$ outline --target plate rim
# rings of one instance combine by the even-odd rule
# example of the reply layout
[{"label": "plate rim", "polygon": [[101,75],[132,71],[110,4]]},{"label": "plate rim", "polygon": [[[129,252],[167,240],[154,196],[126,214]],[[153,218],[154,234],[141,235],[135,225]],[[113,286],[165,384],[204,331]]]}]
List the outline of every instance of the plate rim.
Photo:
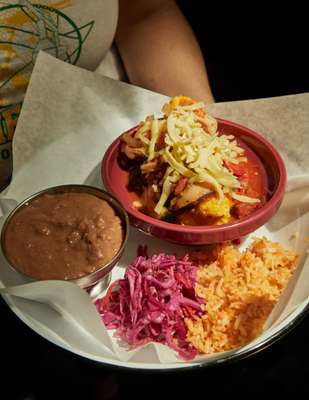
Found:
[{"label": "plate rim", "polygon": [[[256,345],[254,345],[250,348],[243,350],[245,346],[229,351],[228,357],[220,358],[220,353],[214,358],[206,360],[201,360],[201,362],[195,362],[185,361],[177,363],[151,363],[147,364],[141,363],[130,363],[130,361],[114,360],[110,360],[74,349],[68,347],[63,343],[57,343],[54,339],[49,337],[46,331],[42,331],[30,317],[25,316],[21,309],[14,302],[11,295],[6,295],[2,294],[1,296],[14,314],[33,331],[49,342],[75,355],[101,366],[106,366],[117,369],[135,371],[162,372],[167,372],[184,371],[203,368],[207,368],[224,365],[250,357],[266,349],[281,339],[294,329],[309,313],[309,298],[306,302],[305,307],[303,302],[288,316],[276,327],[282,327]],[[303,309],[299,312],[302,307]],[[172,364],[172,366],[167,365]]]}]

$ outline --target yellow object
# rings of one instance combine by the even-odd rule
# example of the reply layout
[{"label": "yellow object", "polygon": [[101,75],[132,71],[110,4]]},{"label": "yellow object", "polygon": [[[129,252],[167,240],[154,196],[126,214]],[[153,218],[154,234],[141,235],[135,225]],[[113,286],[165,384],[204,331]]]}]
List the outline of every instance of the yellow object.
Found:
[{"label": "yellow object", "polygon": [[185,96],[176,96],[171,99],[170,103],[173,108],[178,108],[176,107],[181,106],[193,104],[196,102],[189,97]]},{"label": "yellow object", "polygon": [[231,218],[230,211],[233,204],[232,200],[225,196],[222,200],[215,197],[212,197],[200,203],[198,210],[203,215],[221,219],[216,224],[224,224],[229,222]]}]

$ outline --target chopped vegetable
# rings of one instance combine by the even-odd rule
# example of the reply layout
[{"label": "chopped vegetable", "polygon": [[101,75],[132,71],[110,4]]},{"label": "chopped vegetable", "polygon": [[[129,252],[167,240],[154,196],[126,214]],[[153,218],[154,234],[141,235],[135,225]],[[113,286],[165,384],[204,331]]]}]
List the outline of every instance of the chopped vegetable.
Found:
[{"label": "chopped vegetable", "polygon": [[117,281],[112,285],[103,299],[98,300],[96,304],[107,329],[116,329],[117,336],[128,344],[132,349],[151,341],[167,344],[179,354],[183,359],[188,360],[193,359],[198,352],[186,340],[187,330],[184,319],[189,316],[199,315],[201,308],[201,303],[195,295],[194,288],[195,284],[197,267],[189,261],[187,255],[179,260],[174,255],[159,254],[148,258],[145,254],[145,249],[141,249],[141,254],[129,265],[124,278]]}]

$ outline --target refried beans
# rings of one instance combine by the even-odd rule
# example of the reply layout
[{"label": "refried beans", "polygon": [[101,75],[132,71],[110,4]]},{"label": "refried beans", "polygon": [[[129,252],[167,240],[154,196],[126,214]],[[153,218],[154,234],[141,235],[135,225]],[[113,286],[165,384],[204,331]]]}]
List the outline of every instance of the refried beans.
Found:
[{"label": "refried beans", "polygon": [[117,253],[122,245],[123,235],[121,220],[115,213],[114,209],[104,200],[91,194],[76,192],[64,192],[66,193],[44,194],[30,201],[13,215],[7,226],[4,243],[7,257],[12,266],[17,270],[31,277],[44,280],[49,279],[71,280],[87,275],[99,269],[108,263]]}]

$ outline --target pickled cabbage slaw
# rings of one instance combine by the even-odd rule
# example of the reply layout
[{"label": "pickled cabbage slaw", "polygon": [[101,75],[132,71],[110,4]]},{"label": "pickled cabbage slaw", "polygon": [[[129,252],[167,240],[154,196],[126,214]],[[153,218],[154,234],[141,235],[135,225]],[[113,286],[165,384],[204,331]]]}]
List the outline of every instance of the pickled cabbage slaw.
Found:
[{"label": "pickled cabbage slaw", "polygon": [[116,281],[111,285],[105,297],[97,301],[96,305],[107,329],[115,329],[117,337],[133,349],[152,341],[168,345],[173,349],[185,360],[191,360],[199,353],[186,339],[187,335],[186,318],[194,318],[201,314],[201,303],[195,294],[195,284],[197,268],[189,259],[187,255],[178,260],[175,256],[162,253],[148,258],[147,253],[139,255],[128,267],[123,278]]},{"label": "pickled cabbage slaw", "polygon": [[240,163],[246,162],[244,151],[237,143],[233,135],[219,134],[217,120],[204,111],[204,104],[183,96],[173,97],[170,102],[164,105],[162,110],[164,114],[163,118],[156,118],[152,116],[148,116],[145,121],[141,122],[133,138],[123,137],[124,144],[123,151],[129,159],[140,158],[141,162],[140,167],[143,179],[147,179],[150,174],[159,172],[158,166],[165,165],[162,173],[162,166],[160,170],[161,175],[157,173],[157,179],[151,179],[152,190],[155,194],[154,213],[161,219],[168,211],[168,207],[174,207],[177,202],[177,196],[171,199],[171,195],[175,193],[181,196],[180,189],[192,184],[204,189],[204,194],[213,193],[220,202],[226,197],[243,203],[256,204],[260,202],[259,198],[247,196],[241,189],[241,181],[233,169]]}]

